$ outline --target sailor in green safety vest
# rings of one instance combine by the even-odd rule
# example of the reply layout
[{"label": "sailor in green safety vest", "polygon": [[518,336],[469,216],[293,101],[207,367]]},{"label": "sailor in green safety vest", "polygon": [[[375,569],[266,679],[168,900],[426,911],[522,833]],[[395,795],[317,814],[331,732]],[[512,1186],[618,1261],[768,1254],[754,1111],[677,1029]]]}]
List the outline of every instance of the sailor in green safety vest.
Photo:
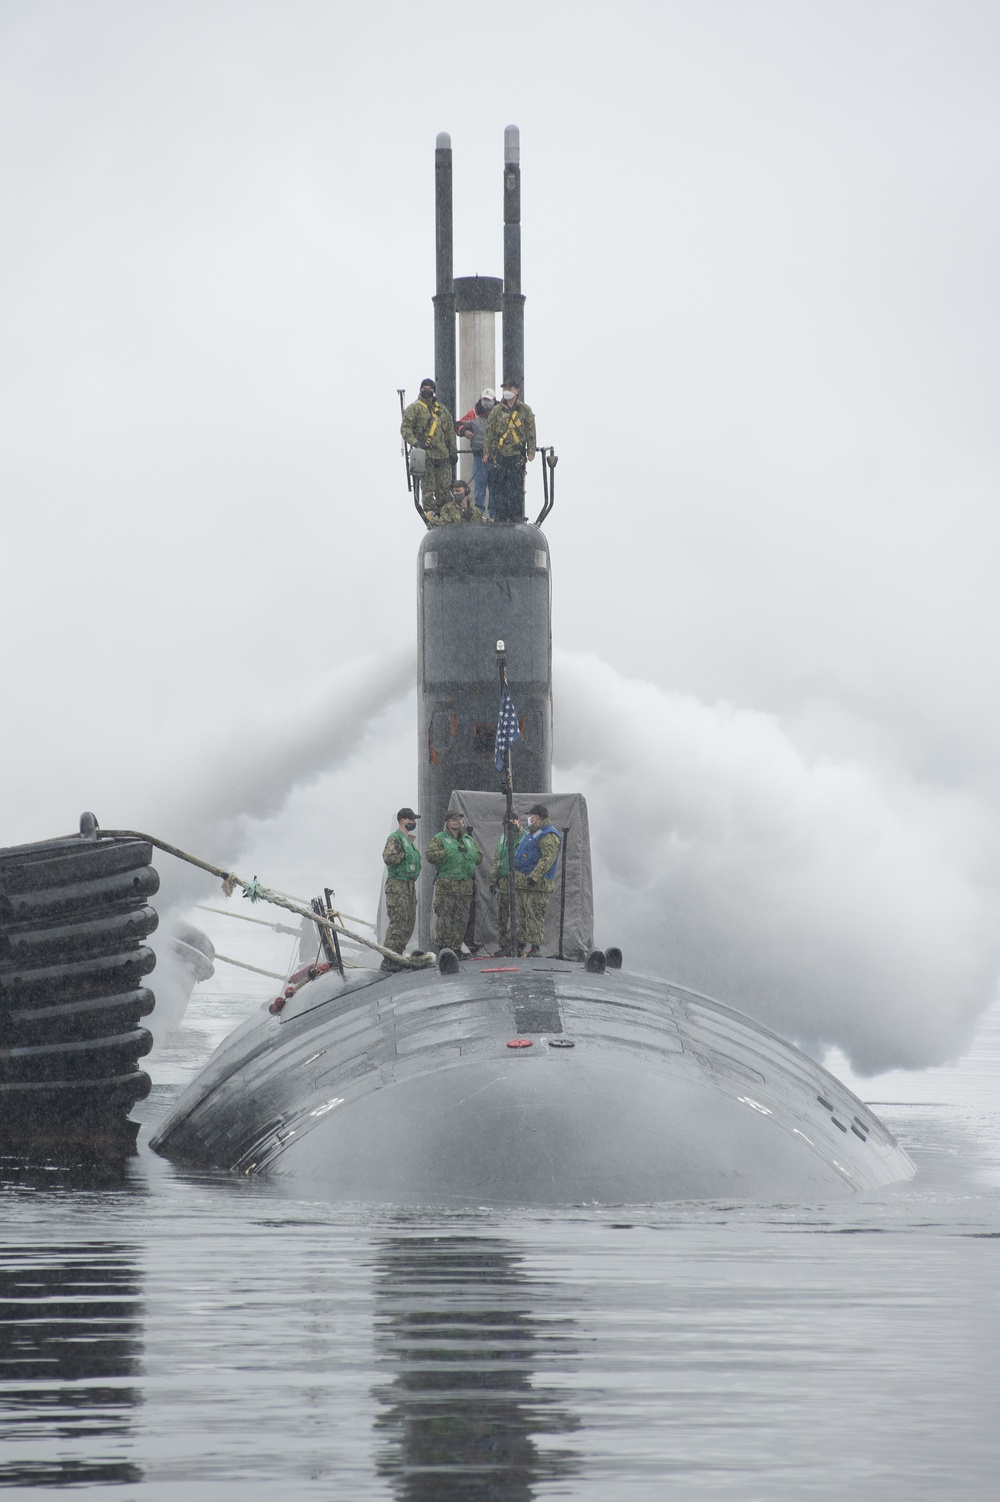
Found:
[{"label": "sailor in green safety vest", "polygon": [[436,385],[432,378],[425,378],[421,383],[418,399],[406,408],[401,423],[401,435],[411,448],[422,449],[426,455],[426,466],[420,481],[420,498],[422,506],[433,520],[441,508],[449,499],[457,448],[454,420],[446,407],[436,400]]},{"label": "sailor in green safety vest", "polygon": [[[397,813],[397,828],[390,833],[383,850],[382,858],[387,870],[385,888],[386,905],[389,921],[385,939],[385,947],[401,955],[413,933],[416,917],[416,881],[421,868],[421,857],[414,838],[418,816],[410,807],[402,807]],[[380,968],[385,971],[393,971],[403,967],[384,957]]]},{"label": "sailor in green safety vest", "polygon": [[446,816],[444,829],[433,838],[426,852],[426,859],[437,868],[434,887],[435,943],[437,949],[450,948],[457,954],[461,949],[468,926],[472,900],[474,871],[482,859],[482,854],[470,831],[465,831],[465,822],[462,814],[450,813]]},{"label": "sailor in green safety vest", "polygon": [[[509,953],[510,945],[509,871],[510,867],[510,851],[506,832],[502,832],[497,844],[490,874],[490,891],[497,899],[497,928],[500,954]],[[514,815],[515,832],[513,838],[513,848],[515,853],[524,834],[519,816]]]},{"label": "sailor in green safety vest", "polygon": [[519,522],[524,520],[524,483],[526,462],[534,460],[536,449],[536,434],[535,419],[532,409],[520,400],[519,387],[517,381],[504,379],[501,402],[491,408],[486,427],[483,457],[485,462],[492,465],[491,482],[491,513],[497,522]]}]

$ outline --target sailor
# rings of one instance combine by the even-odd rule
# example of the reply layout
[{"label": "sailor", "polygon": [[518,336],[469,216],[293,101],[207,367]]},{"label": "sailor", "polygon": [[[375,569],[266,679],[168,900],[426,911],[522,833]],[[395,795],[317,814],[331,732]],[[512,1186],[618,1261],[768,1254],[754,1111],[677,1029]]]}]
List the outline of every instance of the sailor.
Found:
[{"label": "sailor", "polygon": [[436,517],[431,518],[433,526],[459,522],[472,523],[482,523],[484,519],[482,512],[472,503],[468,483],[460,479],[454,481],[451,487],[450,499],[441,507]]},{"label": "sailor", "polygon": [[[384,946],[398,954],[402,954],[413,933],[416,916],[416,881],[421,868],[421,856],[414,838],[417,820],[420,816],[407,806],[397,812],[397,827],[390,834],[383,849],[382,858],[386,866],[385,898],[389,921]],[[392,971],[401,968],[390,959],[383,958],[381,970]]]},{"label": "sailor", "polygon": [[450,813],[446,816],[444,828],[431,842],[426,852],[427,860],[437,868],[434,887],[435,943],[437,949],[448,948],[460,953],[469,922],[473,890],[473,873],[483,857],[461,814]]},{"label": "sailor", "polygon": [[[483,458],[486,430],[489,414],[497,402],[496,393],[492,388],[486,388],[472,409],[459,419],[456,425],[458,436],[467,438],[473,457],[473,485],[475,505],[482,511],[486,511],[486,498],[490,480],[490,467]],[[494,512],[493,496],[490,491],[489,514],[492,520]]]},{"label": "sailor", "polygon": [[521,401],[518,382],[504,379],[502,391],[502,401],[491,409],[487,423],[483,458],[491,467],[491,513],[495,521],[524,521],[524,483],[526,462],[534,459],[536,450],[535,418],[531,408]]},{"label": "sailor", "polygon": [[515,850],[514,859],[518,937],[523,946],[522,957],[528,957],[539,954],[542,945],[547,905],[558,873],[561,840],[558,832],[550,822],[547,807],[537,803],[529,812],[527,831]]},{"label": "sailor", "polygon": [[421,383],[418,399],[404,410],[400,432],[411,448],[425,451],[426,463],[420,482],[421,505],[429,515],[435,516],[448,499],[457,449],[454,421],[450,413],[436,398],[436,386],[433,379],[425,378]]},{"label": "sailor", "polygon": [[[510,843],[505,829],[498,840],[490,874],[490,893],[497,897],[497,913],[498,947],[500,954],[509,953],[510,945],[509,864]],[[514,819],[513,846],[515,853],[524,834],[520,817],[515,814]]]}]

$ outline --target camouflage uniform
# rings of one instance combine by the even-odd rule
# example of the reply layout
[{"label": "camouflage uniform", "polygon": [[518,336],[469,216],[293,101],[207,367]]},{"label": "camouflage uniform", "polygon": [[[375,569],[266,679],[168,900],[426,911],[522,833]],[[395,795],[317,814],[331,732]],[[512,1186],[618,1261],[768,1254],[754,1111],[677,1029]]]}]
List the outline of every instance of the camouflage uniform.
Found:
[{"label": "camouflage uniform", "polygon": [[516,917],[519,941],[525,945],[538,946],[542,945],[546,913],[549,897],[555,886],[555,881],[547,878],[546,873],[554,867],[558,859],[561,842],[558,834],[554,832],[542,834],[538,842],[539,857],[531,873],[515,870],[516,906]]},{"label": "camouflage uniform", "polygon": [[524,517],[524,480],[526,461],[533,459],[536,449],[535,419],[532,409],[518,399],[510,408],[500,402],[491,409],[487,423],[483,459],[492,465],[491,492],[491,511],[497,521],[521,521]]},{"label": "camouflage uniform", "polygon": [[464,940],[469,921],[473,889],[473,872],[482,859],[482,854],[471,835],[464,834],[457,838],[442,830],[431,842],[426,853],[428,861],[438,869],[434,887],[435,945],[437,949],[450,948],[458,952]]},{"label": "camouflage uniform", "polygon": [[475,505],[471,505],[464,511],[455,500],[449,499],[441,507],[436,516],[429,518],[434,525],[439,525],[462,522],[469,523],[481,523],[485,520],[482,513]]},{"label": "camouflage uniform", "polygon": [[457,454],[457,443],[453,418],[446,408],[436,400],[429,405],[421,397],[404,411],[400,429],[402,437],[409,445],[426,451],[426,469],[420,480],[421,503],[427,512],[436,514],[449,498],[453,477],[453,462]]},{"label": "camouflage uniform", "polygon": [[416,879],[420,869],[420,854],[413,839],[395,829],[388,838],[381,856],[387,868],[385,896],[389,922],[384,942],[385,947],[401,955],[412,935],[416,919]]},{"label": "camouflage uniform", "polygon": [[[506,837],[503,833],[497,843],[490,875],[490,885],[497,887],[497,924],[499,947],[501,952],[509,949],[510,939],[509,864],[507,841]],[[515,838],[515,851],[524,832],[518,831]]]}]

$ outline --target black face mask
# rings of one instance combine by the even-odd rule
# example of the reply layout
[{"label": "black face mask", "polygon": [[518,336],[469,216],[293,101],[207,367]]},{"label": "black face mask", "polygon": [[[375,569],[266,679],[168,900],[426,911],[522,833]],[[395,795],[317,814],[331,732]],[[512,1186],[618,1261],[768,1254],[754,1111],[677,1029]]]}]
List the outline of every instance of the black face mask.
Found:
[{"label": "black face mask", "polygon": [[412,833],[416,827],[416,823],[413,821],[406,820],[408,821],[404,821],[404,827],[407,831]]}]

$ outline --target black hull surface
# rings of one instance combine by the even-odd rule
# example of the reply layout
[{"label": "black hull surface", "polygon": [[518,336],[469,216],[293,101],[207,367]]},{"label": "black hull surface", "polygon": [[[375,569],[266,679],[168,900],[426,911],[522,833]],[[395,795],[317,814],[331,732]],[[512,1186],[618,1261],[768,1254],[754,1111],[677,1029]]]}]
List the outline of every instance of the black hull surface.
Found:
[{"label": "black hull surface", "polygon": [[154,995],[144,982],[156,959],[143,941],[157,928],[157,914],[146,902],[160,886],[148,842],[101,838],[91,817],[85,816],[81,836],[0,850],[0,1153],[6,1160],[51,1159],[63,1163],[99,1162],[134,1154],[137,1124],[128,1120],[128,1112],[150,1089],[149,1077],[136,1063],[151,1048],[151,1034],[139,1023],[153,1011]]},{"label": "black hull surface", "polygon": [[279,1014],[252,1019],[225,1041],[152,1138],[155,1151],[181,1161],[274,1178],[293,1176],[330,1199],[419,1205],[641,1203],[691,1198],[816,1201],[876,1188],[913,1176],[913,1164],[872,1112],[822,1068],[771,1032],[723,1005],[661,981],[613,970],[598,975],[576,965],[536,960],[463,965],[459,974],[362,972],[344,982],[333,972],[304,986]]}]

